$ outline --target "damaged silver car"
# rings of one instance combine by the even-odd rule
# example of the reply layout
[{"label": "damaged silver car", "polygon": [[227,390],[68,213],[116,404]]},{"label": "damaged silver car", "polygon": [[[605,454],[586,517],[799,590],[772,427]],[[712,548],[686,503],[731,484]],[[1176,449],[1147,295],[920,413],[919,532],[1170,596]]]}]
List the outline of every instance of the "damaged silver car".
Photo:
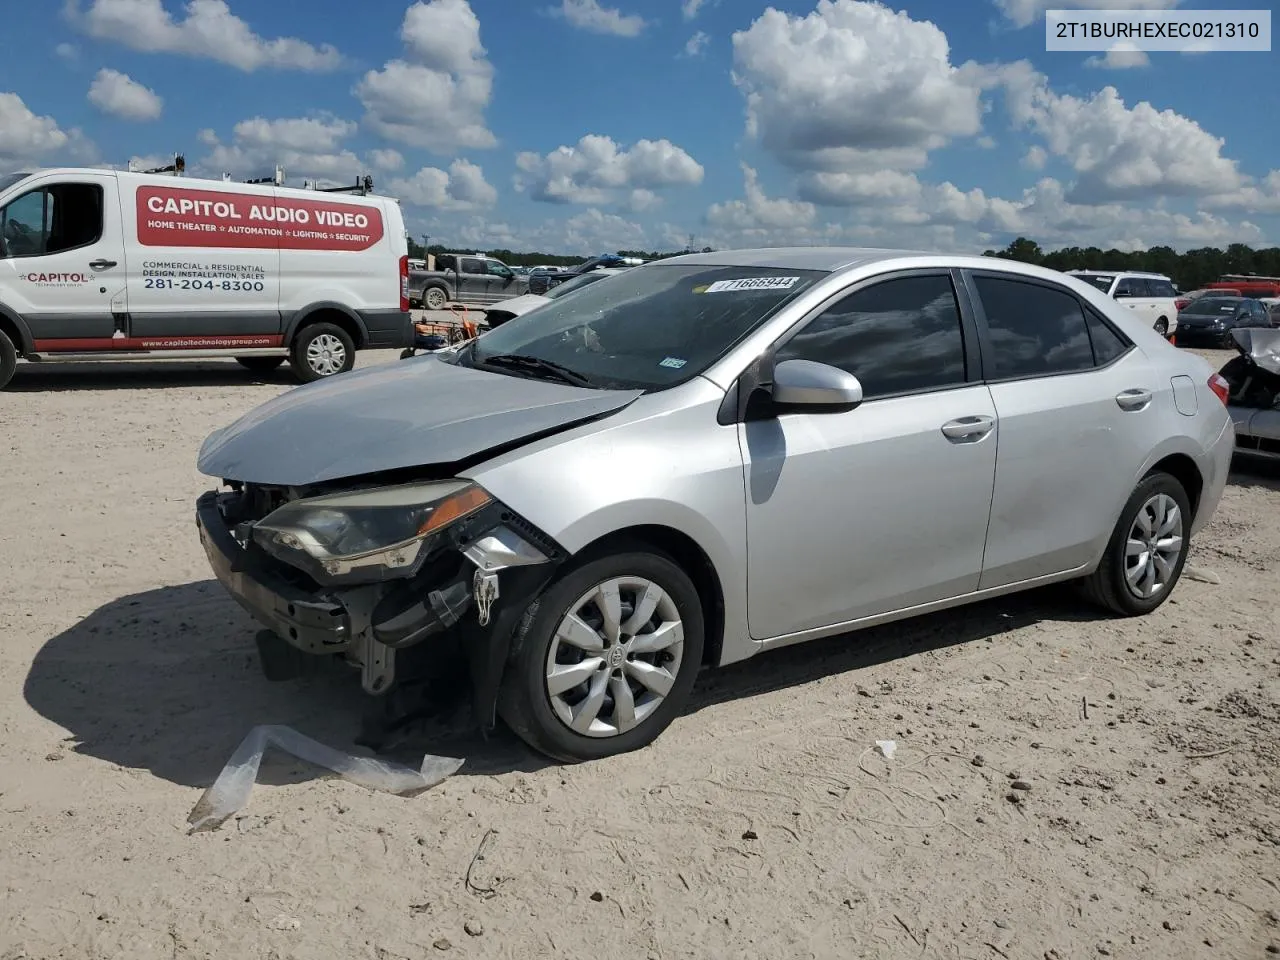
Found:
[{"label": "damaged silver car", "polygon": [[289,391],[207,438],[197,463],[221,485],[198,500],[198,528],[216,576],[265,628],[258,641],[269,676],[294,676],[307,664],[340,658],[360,667],[366,692],[383,699],[412,680],[432,652],[452,645],[467,656],[473,704],[485,728],[501,718],[532,746],[553,757],[574,762],[644,747],[686,708],[698,671],[799,642],[1059,581],[1079,581],[1087,598],[1120,615],[1142,615],[1160,606],[1177,584],[1192,536],[1208,522],[1222,494],[1234,441],[1224,382],[1202,358],[1178,350],[1090,285],[1053,271],[1003,260],[875,250],[800,248],[693,254],[629,269],[444,352],[354,372]]}]

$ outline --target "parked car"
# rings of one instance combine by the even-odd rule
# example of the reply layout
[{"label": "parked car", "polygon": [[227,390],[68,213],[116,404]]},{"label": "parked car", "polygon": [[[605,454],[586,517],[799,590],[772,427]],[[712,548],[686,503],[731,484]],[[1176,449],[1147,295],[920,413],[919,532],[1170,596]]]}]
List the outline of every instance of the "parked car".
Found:
[{"label": "parked car", "polygon": [[1265,305],[1254,298],[1205,296],[1194,301],[1179,313],[1178,343],[1183,346],[1200,345],[1231,349],[1235,344],[1230,335],[1233,329],[1247,327],[1267,327],[1272,325],[1271,315]]},{"label": "parked car", "polygon": [[1233,420],[1236,437],[1236,452],[1253,458],[1280,461],[1280,329],[1238,328],[1230,334],[1232,345],[1240,355],[1227,362],[1219,372],[1228,385],[1228,411]]},{"label": "parked car", "polygon": [[1177,291],[1169,277],[1160,274],[1125,271],[1071,270],[1069,274],[1091,284],[1106,294],[1123,303],[1140,317],[1148,321],[1157,332],[1166,337],[1175,335],[1178,324]]},{"label": "parked car", "polygon": [[1241,291],[1234,289],[1218,289],[1201,288],[1185,293],[1180,293],[1175,301],[1175,307],[1180,313],[1189,304],[1199,298],[1210,295],[1221,297],[1226,296],[1242,296]]},{"label": "parked car", "polygon": [[407,295],[408,250],[401,210],[396,200],[366,193],[367,180],[349,195],[261,184],[92,168],[54,168],[0,175],[0,388],[14,375],[18,356],[35,362],[227,357],[256,372],[271,371],[289,359],[296,377],[307,382],[351,369],[357,349],[405,346],[412,340]]},{"label": "parked car", "polygon": [[830,248],[698,253],[644,265],[560,299],[450,351],[368,369],[271,400],[204,440],[197,466],[224,486],[199,498],[197,525],[215,575],[265,629],[257,642],[272,676],[285,676],[309,658],[341,656],[361,665],[364,690],[381,696],[412,676],[414,657],[456,642],[467,652],[475,707],[487,727],[498,714],[535,749],[575,762],[643,747],[685,710],[696,673],[771,649],[1060,581],[1078,581],[1089,600],[1119,616],[1149,614],[1172,594],[1193,536],[1210,520],[1222,494],[1235,441],[1222,378],[1198,355],[1177,349],[1092,284],[1032,265],[986,258]]},{"label": "parked car", "polygon": [[506,301],[498,308],[486,311],[486,322],[491,329],[500,325],[517,316],[521,316],[538,307],[582,288],[606,277],[620,273],[627,268],[605,268],[588,273],[581,274],[551,288],[544,294],[529,294]]},{"label": "parked car", "polygon": [[529,281],[527,277],[519,275],[500,260],[481,254],[468,255],[442,254],[435,257],[436,269],[431,271],[410,270],[408,278],[410,299],[429,310],[440,310],[449,303],[482,306],[521,296],[529,291]]},{"label": "parked car", "polygon": [[640,265],[645,262],[637,258],[625,257],[615,254],[606,254],[593,257],[572,268],[554,273],[548,273],[531,276],[529,289],[530,293],[543,294],[555,286],[572,278],[600,269],[620,268]]}]

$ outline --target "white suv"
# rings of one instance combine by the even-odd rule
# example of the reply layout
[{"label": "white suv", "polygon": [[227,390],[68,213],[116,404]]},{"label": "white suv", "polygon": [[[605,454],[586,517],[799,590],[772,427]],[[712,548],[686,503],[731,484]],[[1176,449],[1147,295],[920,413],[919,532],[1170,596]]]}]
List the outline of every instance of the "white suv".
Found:
[{"label": "white suv", "polygon": [[1129,271],[1071,270],[1066,273],[1092,284],[1106,294],[1125,304],[1142,316],[1146,316],[1154,329],[1163,336],[1172,336],[1177,328],[1176,288],[1169,277],[1160,274]]}]

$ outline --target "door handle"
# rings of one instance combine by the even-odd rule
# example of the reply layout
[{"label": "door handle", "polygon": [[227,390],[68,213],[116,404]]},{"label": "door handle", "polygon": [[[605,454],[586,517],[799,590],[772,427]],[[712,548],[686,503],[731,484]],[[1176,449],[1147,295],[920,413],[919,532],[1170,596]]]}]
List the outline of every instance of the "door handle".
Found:
[{"label": "door handle", "polygon": [[1152,392],[1148,390],[1139,388],[1131,388],[1123,391],[1115,396],[1115,400],[1122,410],[1131,412],[1145,409],[1150,403],[1152,399]]},{"label": "door handle", "polygon": [[113,260],[97,259],[89,263],[90,268],[94,270],[105,270],[117,266],[117,261]]},{"label": "door handle", "polygon": [[990,433],[994,426],[994,418],[987,416],[967,416],[950,421],[944,424],[941,429],[944,435],[950,440],[958,442],[976,442]]}]

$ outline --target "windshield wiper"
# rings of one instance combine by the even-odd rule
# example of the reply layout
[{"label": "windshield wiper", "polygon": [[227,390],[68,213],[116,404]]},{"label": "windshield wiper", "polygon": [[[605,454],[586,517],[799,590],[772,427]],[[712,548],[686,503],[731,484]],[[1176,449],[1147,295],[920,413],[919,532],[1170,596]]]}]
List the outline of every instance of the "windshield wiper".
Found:
[{"label": "windshield wiper", "polygon": [[473,361],[482,366],[506,367],[519,370],[525,370],[531,373],[538,372],[574,386],[589,387],[593,385],[589,379],[566,367],[553,361],[530,355],[504,354],[476,358],[473,351]]}]

